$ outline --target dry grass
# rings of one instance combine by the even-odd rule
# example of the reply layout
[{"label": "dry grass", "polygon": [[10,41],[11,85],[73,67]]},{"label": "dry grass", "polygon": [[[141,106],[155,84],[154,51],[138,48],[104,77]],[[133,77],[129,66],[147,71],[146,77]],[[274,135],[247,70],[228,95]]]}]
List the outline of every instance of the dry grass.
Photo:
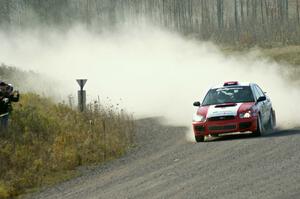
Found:
[{"label": "dry grass", "polygon": [[285,62],[291,64],[291,65],[300,66],[300,46],[284,46],[282,47],[273,48],[267,49],[262,49],[262,54],[278,62]]},{"label": "dry grass", "polygon": [[293,66],[298,67],[300,66],[300,46],[287,45],[289,46],[285,46],[266,48],[261,47],[253,48],[246,48],[242,46],[221,46],[221,49],[225,54],[230,55],[235,54],[239,55],[240,54],[247,53],[250,51],[254,50],[254,51],[258,50],[261,52],[260,55],[262,58],[266,58],[266,57],[270,59],[280,63],[288,63],[288,64]]},{"label": "dry grass", "polygon": [[222,52],[226,55],[231,55],[242,56],[252,51],[257,52],[261,52],[257,54],[257,59],[261,58],[263,59],[267,58],[271,61],[274,61],[281,64],[283,67],[280,68],[282,74],[284,78],[297,84],[300,84],[299,80],[300,70],[300,46],[288,45],[289,46],[284,46],[268,48],[257,47],[255,48],[245,48],[241,46],[222,46],[221,48]]},{"label": "dry grass", "polygon": [[5,198],[18,195],[30,189],[37,188],[48,184],[52,184],[76,175],[75,170],[77,166],[103,162],[120,156],[131,146],[134,128],[133,120],[131,116],[118,109],[111,106],[105,107],[97,103],[90,105],[88,110],[84,113],[80,113],[63,104],[56,104],[49,99],[40,96],[35,94],[26,94],[22,96],[20,103],[15,105],[13,114],[11,120],[10,128],[5,132],[1,132],[0,143],[0,198]]}]

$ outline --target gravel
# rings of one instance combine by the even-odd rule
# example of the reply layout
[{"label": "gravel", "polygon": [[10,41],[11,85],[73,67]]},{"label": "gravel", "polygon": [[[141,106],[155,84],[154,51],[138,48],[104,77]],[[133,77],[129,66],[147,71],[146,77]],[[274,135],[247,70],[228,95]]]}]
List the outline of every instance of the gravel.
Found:
[{"label": "gravel", "polygon": [[220,198],[224,199],[245,198],[249,199],[254,198],[290,198],[295,199],[300,197],[300,129],[280,130],[272,134],[261,137],[254,137],[250,135],[237,135],[211,139],[204,143],[194,143],[186,141],[185,135],[189,128],[182,126],[170,126],[162,124],[160,118],[148,118],[137,121],[137,127],[136,138],[137,146],[132,149],[123,157],[91,169],[86,169],[81,176],[50,188],[46,188],[38,193],[26,196],[25,198],[33,198],[54,199],[61,198],[67,199],[130,198]]}]

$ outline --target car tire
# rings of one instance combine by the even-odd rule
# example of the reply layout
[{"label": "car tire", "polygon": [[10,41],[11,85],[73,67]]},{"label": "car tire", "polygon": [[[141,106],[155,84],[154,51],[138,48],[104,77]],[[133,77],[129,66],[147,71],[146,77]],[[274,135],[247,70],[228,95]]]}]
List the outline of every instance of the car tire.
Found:
[{"label": "car tire", "polygon": [[219,137],[219,134],[212,134],[209,136],[214,137]]},{"label": "car tire", "polygon": [[264,132],[264,127],[261,121],[261,117],[259,114],[259,117],[257,119],[257,128],[253,133],[254,136],[262,136]]},{"label": "car tire", "polygon": [[276,126],[276,118],[275,113],[272,109],[271,111],[270,118],[269,117],[268,126],[268,130],[271,134],[273,132]]},{"label": "car tire", "polygon": [[205,140],[205,136],[195,136],[196,143],[197,142],[204,142]]}]

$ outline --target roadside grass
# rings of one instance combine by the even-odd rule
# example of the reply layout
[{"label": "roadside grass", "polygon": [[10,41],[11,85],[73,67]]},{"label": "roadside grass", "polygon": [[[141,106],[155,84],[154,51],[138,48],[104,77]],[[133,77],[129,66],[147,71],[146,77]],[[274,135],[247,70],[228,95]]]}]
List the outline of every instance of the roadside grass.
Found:
[{"label": "roadside grass", "polygon": [[20,102],[15,104],[9,129],[0,133],[0,198],[7,198],[16,196],[39,188],[46,185],[51,185],[78,175],[76,167],[83,165],[87,165],[104,162],[118,157],[126,152],[133,142],[134,124],[132,116],[117,108],[112,106],[104,106],[96,102],[89,105],[87,111],[83,113],[77,111],[64,104],[56,104],[50,99],[31,93],[22,95]]},{"label": "roadside grass", "polygon": [[289,65],[300,66],[300,46],[286,46],[284,47],[279,47],[267,49],[263,49],[261,50],[264,56],[268,57],[276,61],[277,62],[283,62],[291,64]]},{"label": "roadside grass", "polygon": [[47,76],[47,74],[43,74],[37,73],[33,71],[29,71],[23,70],[18,67],[12,66],[2,63],[0,65],[0,80],[9,83],[13,83],[14,87],[23,92],[32,92],[42,94],[48,96],[56,96],[56,97],[61,95],[65,94],[56,88],[61,88],[61,83]]},{"label": "roadside grass", "polygon": [[250,52],[260,52],[254,55],[258,57],[256,58],[266,59],[266,58],[277,63],[279,63],[285,67],[280,67],[280,71],[283,77],[290,81],[291,81],[297,84],[300,84],[299,80],[300,70],[300,46],[293,45],[290,45],[286,46],[281,46],[266,48],[267,47],[262,47],[248,48],[240,46],[221,46],[221,51],[226,55],[232,56],[230,55],[242,56]]},{"label": "roadside grass", "polygon": [[248,48],[241,46],[221,46],[221,51],[228,55],[246,53],[257,50],[259,50],[261,59],[262,58],[269,58],[269,59],[279,63],[288,63],[288,64],[293,66],[298,67],[300,66],[300,46],[288,45],[290,46],[283,46],[267,48],[259,47],[252,48]]}]

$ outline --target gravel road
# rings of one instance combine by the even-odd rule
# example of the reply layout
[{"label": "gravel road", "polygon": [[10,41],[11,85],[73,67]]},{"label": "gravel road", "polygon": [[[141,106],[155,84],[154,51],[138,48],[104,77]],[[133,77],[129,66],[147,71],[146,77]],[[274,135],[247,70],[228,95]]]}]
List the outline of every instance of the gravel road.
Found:
[{"label": "gravel road", "polygon": [[220,198],[234,199],[249,198],[287,198],[296,199],[300,198],[300,129],[283,130],[263,137],[254,137],[247,135],[228,136],[211,140],[204,143],[193,143],[185,141],[185,133],[188,127],[169,126],[161,124],[159,118],[151,118],[137,121],[137,146],[126,155],[119,159],[85,172],[82,176],[27,197],[32,198],[54,199],[61,198],[67,199],[126,198]]}]

